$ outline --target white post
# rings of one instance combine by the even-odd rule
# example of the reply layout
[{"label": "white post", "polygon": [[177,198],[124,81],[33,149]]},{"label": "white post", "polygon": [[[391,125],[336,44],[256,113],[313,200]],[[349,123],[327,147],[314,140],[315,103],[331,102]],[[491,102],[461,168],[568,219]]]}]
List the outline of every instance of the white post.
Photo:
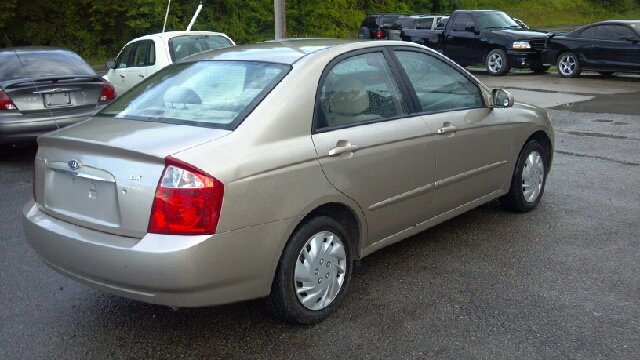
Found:
[{"label": "white post", "polygon": [[278,40],[286,38],[286,19],[285,4],[285,0],[274,0],[275,30],[275,39]]}]

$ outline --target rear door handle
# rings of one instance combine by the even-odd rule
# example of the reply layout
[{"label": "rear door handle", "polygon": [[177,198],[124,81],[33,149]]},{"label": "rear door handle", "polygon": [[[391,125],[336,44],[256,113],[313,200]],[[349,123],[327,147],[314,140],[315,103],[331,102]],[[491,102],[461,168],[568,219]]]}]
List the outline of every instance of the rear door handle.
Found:
[{"label": "rear door handle", "polygon": [[336,156],[345,153],[351,152],[351,153],[355,152],[360,148],[356,145],[347,145],[343,146],[338,146],[333,148],[329,150],[329,156]]},{"label": "rear door handle", "polygon": [[140,78],[144,78],[146,76],[142,74],[139,74],[139,75]]},{"label": "rear door handle", "polygon": [[449,125],[451,124],[447,125],[446,125],[439,129],[438,130],[438,134],[444,134],[453,133],[457,132],[457,127],[454,125]]},{"label": "rear door handle", "polygon": [[124,79],[125,77],[125,75],[121,74],[119,76]]}]

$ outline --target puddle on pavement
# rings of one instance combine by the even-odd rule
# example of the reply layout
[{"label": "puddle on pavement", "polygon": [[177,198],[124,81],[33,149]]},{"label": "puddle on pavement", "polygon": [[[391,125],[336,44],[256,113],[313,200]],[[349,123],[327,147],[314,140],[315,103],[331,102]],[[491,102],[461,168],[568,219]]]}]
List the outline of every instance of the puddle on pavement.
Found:
[{"label": "puddle on pavement", "polygon": [[[590,100],[564,104],[550,108],[550,109],[555,110],[575,112],[594,113],[606,113],[626,115],[640,115],[640,93],[624,93],[620,94],[611,94],[597,95]],[[611,122],[615,125],[627,125],[627,123],[620,122],[614,123],[608,120],[600,119],[593,121],[600,122]]]}]

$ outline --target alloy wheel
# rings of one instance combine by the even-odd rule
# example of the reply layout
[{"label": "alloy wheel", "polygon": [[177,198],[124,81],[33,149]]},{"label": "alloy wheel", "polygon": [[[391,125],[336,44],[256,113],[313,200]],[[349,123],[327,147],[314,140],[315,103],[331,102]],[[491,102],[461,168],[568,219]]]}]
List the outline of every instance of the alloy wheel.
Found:
[{"label": "alloy wheel", "polygon": [[566,76],[570,76],[574,74],[576,70],[577,64],[576,58],[571,54],[566,54],[561,56],[561,58],[559,62],[559,66],[558,67],[561,73]]},{"label": "alloy wheel", "polygon": [[488,64],[488,66],[491,72],[498,73],[502,70],[503,64],[503,59],[501,55],[496,53],[489,55]]}]

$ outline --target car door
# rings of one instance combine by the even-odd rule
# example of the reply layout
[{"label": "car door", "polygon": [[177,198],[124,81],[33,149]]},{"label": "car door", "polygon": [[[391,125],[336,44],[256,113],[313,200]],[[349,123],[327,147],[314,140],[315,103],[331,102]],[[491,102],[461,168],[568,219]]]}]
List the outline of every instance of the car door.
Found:
[{"label": "car door", "polygon": [[[470,14],[461,13],[456,16],[452,25],[452,29],[448,34],[445,29],[445,54],[453,60],[463,65],[475,65],[480,57],[481,48],[479,48],[480,44],[479,35],[476,34],[475,30],[479,30],[479,28]],[[470,31],[470,27],[474,27],[474,31]]]},{"label": "car door", "polygon": [[606,69],[633,70],[640,61],[637,57],[639,45],[625,39],[636,34],[631,30],[622,25],[611,24],[607,25],[599,26],[596,35],[598,39],[596,46],[596,52],[600,61],[601,67]]},{"label": "car door", "polygon": [[435,136],[419,115],[410,115],[411,105],[407,103],[406,92],[396,79],[396,74],[389,64],[388,54],[378,50],[353,52],[338,58],[330,64],[321,79],[312,138],[325,176],[334,187],[357,203],[365,215],[369,238],[364,240],[369,244],[379,241],[421,223],[427,218],[432,195],[435,172]]},{"label": "car door", "polygon": [[137,41],[125,74],[124,83],[127,90],[131,88],[146,78],[147,74],[147,69],[149,65],[149,51],[152,46],[153,42],[152,40],[141,40]]},{"label": "car door", "polygon": [[430,216],[435,217],[487,195],[495,193],[503,187],[512,170],[507,165],[511,155],[511,133],[508,119],[501,110],[495,110],[485,106],[483,94],[478,84],[453,64],[433,54],[416,50],[398,50],[394,52],[415,95],[415,102],[420,104],[422,117],[431,129],[438,134],[436,144],[436,168],[435,187]]},{"label": "car door", "polygon": [[128,44],[122,49],[117,58],[115,68],[110,70],[108,76],[110,83],[115,87],[116,93],[120,96],[126,89],[125,78],[127,77],[128,69],[128,64],[129,66],[131,56],[136,45],[136,42]]}]

